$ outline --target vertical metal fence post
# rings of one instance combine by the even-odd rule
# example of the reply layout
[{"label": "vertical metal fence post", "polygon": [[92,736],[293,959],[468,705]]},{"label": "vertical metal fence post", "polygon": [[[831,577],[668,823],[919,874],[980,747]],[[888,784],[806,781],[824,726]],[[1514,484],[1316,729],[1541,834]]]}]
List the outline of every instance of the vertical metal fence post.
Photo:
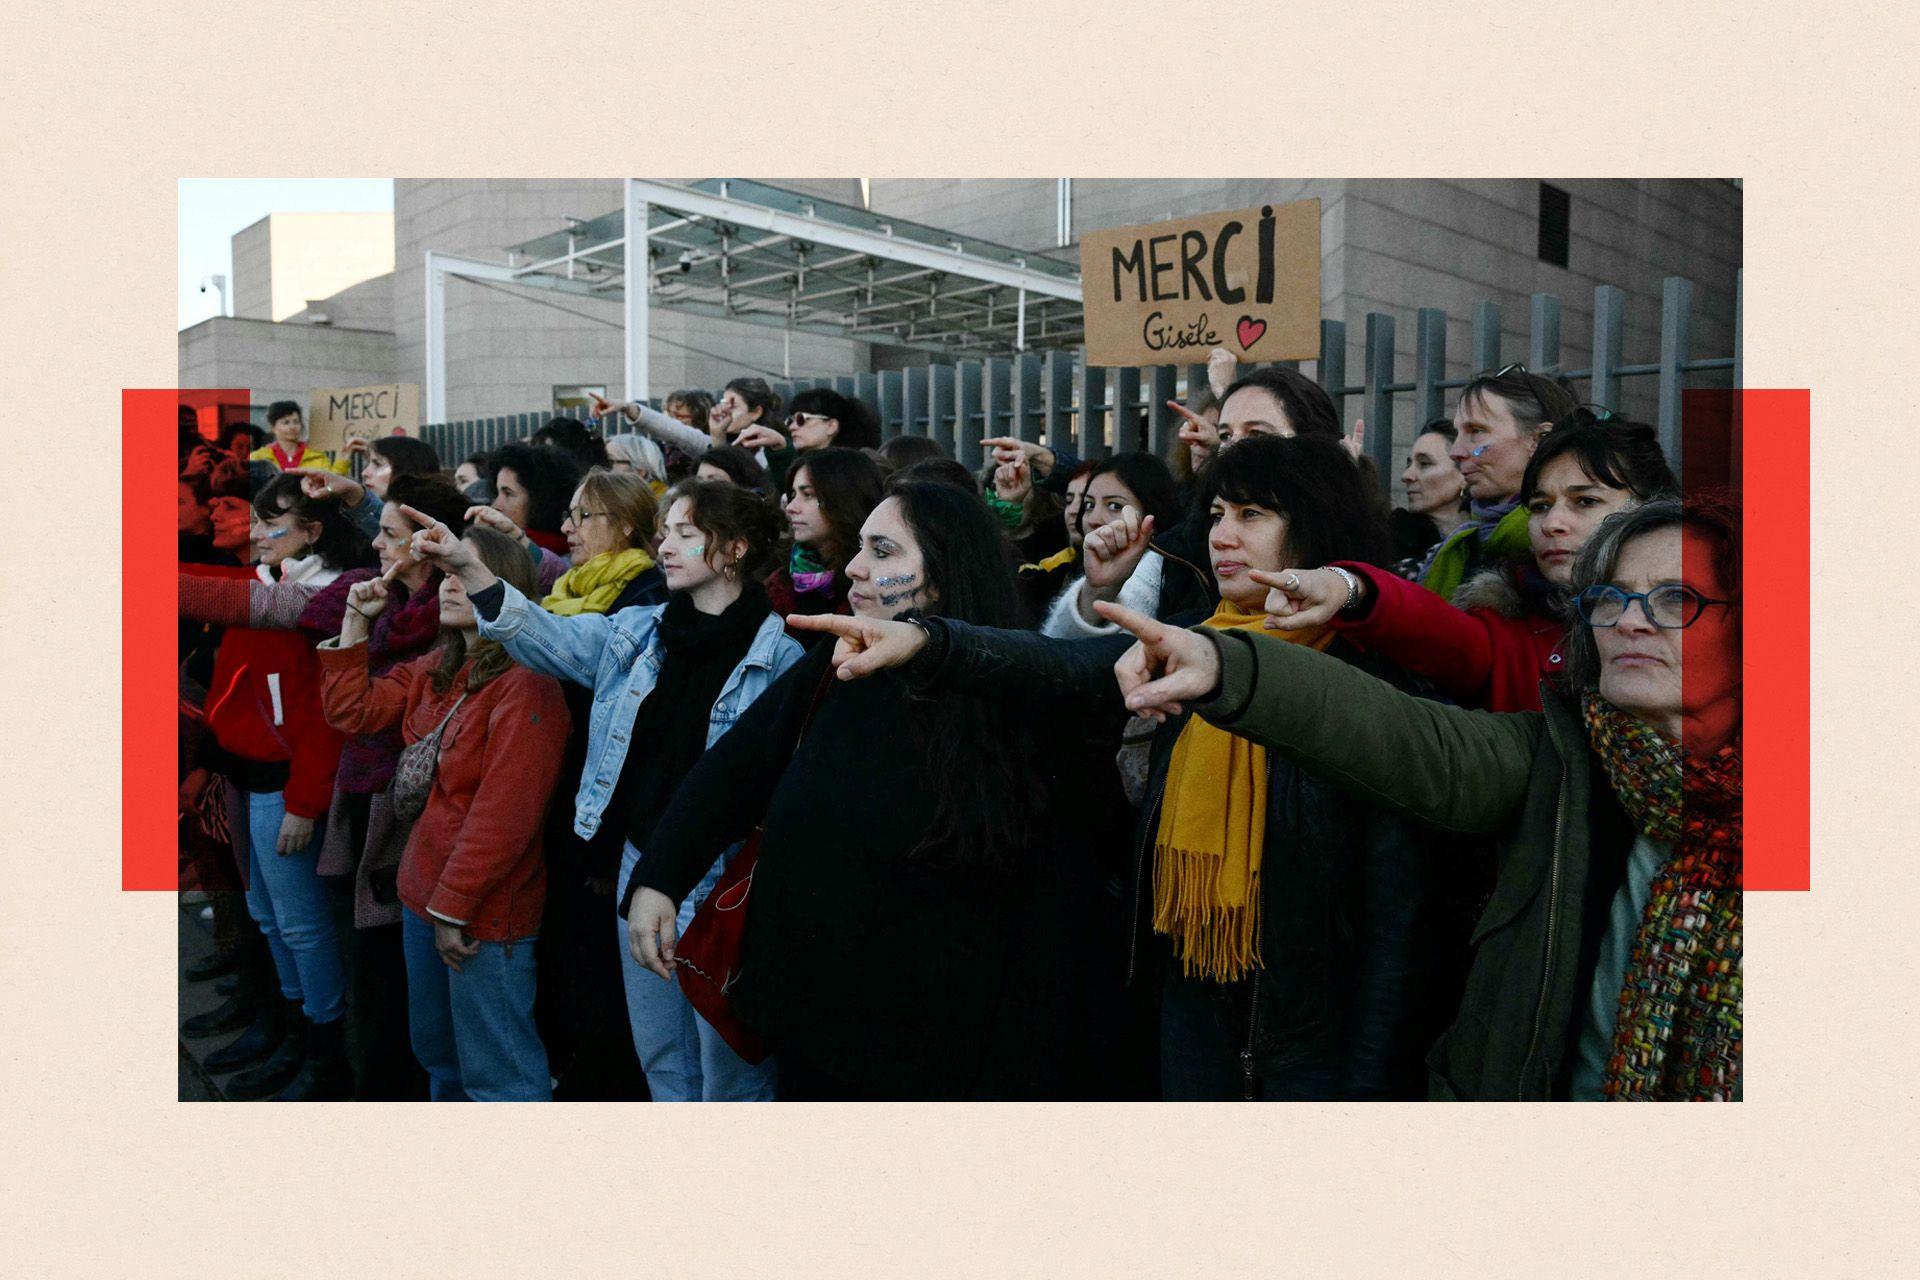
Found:
[{"label": "vertical metal fence post", "polygon": [[982,408],[983,372],[980,362],[967,361],[959,363],[955,370],[955,457],[971,471],[977,471],[983,460],[981,442],[983,437]]},{"label": "vertical metal fence post", "polygon": [[1477,304],[1473,320],[1472,373],[1490,372],[1500,367],[1502,341],[1500,309],[1496,303],[1489,300]]},{"label": "vertical metal fence post", "polygon": [[1622,363],[1624,322],[1626,295],[1618,287],[1602,284],[1595,289],[1592,371],[1589,393],[1592,403],[1614,411],[1619,408],[1620,368]]},{"label": "vertical metal fence post", "polygon": [[1394,320],[1390,314],[1368,313],[1366,317],[1366,369],[1365,392],[1366,451],[1379,469],[1378,481],[1386,488],[1391,471],[1393,426],[1392,395],[1387,389],[1393,380],[1394,346]]},{"label": "vertical metal fence post", "polygon": [[1688,358],[1694,286],[1690,280],[1675,276],[1666,278],[1663,283],[1658,382],[1658,428],[1662,445],[1676,474],[1681,474],[1681,419],[1683,376],[1679,366]]},{"label": "vertical metal fence post", "polygon": [[905,412],[902,434],[931,434],[927,421],[929,398],[929,370],[927,366],[917,366],[906,370]]},{"label": "vertical metal fence post", "polygon": [[1045,426],[1044,442],[1053,449],[1071,449],[1074,442],[1073,417],[1073,366],[1071,358],[1066,352],[1056,349],[1045,353],[1045,383],[1046,389],[1044,414]]},{"label": "vertical metal fence post", "polygon": [[1554,295],[1541,293],[1532,296],[1529,341],[1528,367],[1533,372],[1545,374],[1558,370],[1560,362],[1560,344],[1561,312],[1560,300]]},{"label": "vertical metal fence post", "polygon": [[1107,368],[1083,364],[1080,369],[1080,389],[1078,423],[1078,452],[1083,459],[1102,458],[1109,456],[1105,430],[1107,381]]},{"label": "vertical metal fence post", "polygon": [[852,376],[840,376],[833,379],[833,389],[842,396],[851,398],[858,395],[858,384],[856,378]]},{"label": "vertical metal fence post", "polygon": [[984,405],[984,431],[987,436],[996,438],[1017,434],[1013,422],[1011,395],[1011,363],[1002,357],[985,361],[983,383]]},{"label": "vertical metal fence post", "polygon": [[870,372],[857,375],[854,395],[870,409],[878,411],[878,395],[877,376]]},{"label": "vertical metal fence post", "polygon": [[1046,438],[1045,400],[1043,379],[1044,361],[1037,355],[1025,353],[1018,356],[1016,377],[1014,381],[1014,422],[1011,434],[1022,440],[1038,442]]},{"label": "vertical metal fence post", "polygon": [[1422,308],[1417,312],[1415,388],[1413,433],[1419,433],[1428,422],[1441,415],[1443,408],[1443,392],[1438,384],[1445,379],[1446,361],[1446,312],[1435,308]]},{"label": "vertical metal fence post", "polygon": [[905,378],[904,371],[892,370],[879,374],[879,400],[878,409],[881,417],[883,441],[889,440],[905,433]]},{"label": "vertical metal fence post", "polygon": [[1185,365],[1186,383],[1186,392],[1185,403],[1191,406],[1201,393],[1210,390],[1205,363]]},{"label": "vertical metal fence post", "polygon": [[1164,458],[1177,432],[1176,416],[1167,405],[1167,401],[1177,398],[1178,367],[1170,365],[1154,367],[1151,371],[1147,412],[1147,449],[1156,456]]},{"label": "vertical metal fence post", "polygon": [[930,367],[930,390],[928,399],[929,435],[945,448],[950,455],[955,452],[954,414],[955,370],[951,365],[935,364]]},{"label": "vertical metal fence post", "polygon": [[1114,370],[1112,447],[1114,452],[1138,451],[1145,448],[1139,413],[1141,376],[1139,367],[1122,367]]},{"label": "vertical metal fence post", "polygon": [[1346,324],[1342,321],[1323,319],[1320,324],[1321,340],[1320,356],[1316,362],[1316,376],[1321,386],[1333,399],[1337,419],[1344,422],[1347,347]]}]

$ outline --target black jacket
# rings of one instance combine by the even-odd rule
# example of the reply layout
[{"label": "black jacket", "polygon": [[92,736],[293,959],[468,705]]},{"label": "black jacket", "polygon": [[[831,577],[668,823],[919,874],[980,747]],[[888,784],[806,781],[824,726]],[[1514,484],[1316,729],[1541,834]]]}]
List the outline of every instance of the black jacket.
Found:
[{"label": "black jacket", "polygon": [[737,1012],[782,1053],[873,1098],[1061,1097],[1079,1032],[1074,998],[1081,986],[1076,930],[1085,881],[1049,828],[1036,827],[1029,860],[1009,882],[929,868],[911,854],[932,826],[931,782],[908,688],[896,674],[828,685],[809,724],[806,717],[829,667],[832,645],[820,645],[784,674],[695,765],[656,827],[633,880],[680,902],[726,846],[763,829],[733,1000]]},{"label": "black jacket", "polygon": [[[1436,862],[1427,849],[1430,833],[1385,809],[1357,801],[1273,752],[1262,876],[1261,972],[1254,980],[1215,988],[1216,1005],[1232,1043],[1245,1045],[1242,1065],[1289,1098],[1412,1098],[1422,1093],[1421,1056],[1441,1019],[1434,1013],[1427,977],[1443,944],[1434,911]],[[928,618],[932,642],[903,672],[913,682],[953,690],[994,688],[1019,699],[1066,698],[1094,706],[1119,702],[1112,667],[1132,637],[1101,637],[1070,642]],[[1161,961],[1161,948],[1150,929],[1152,847],[1173,748],[1186,721],[1164,724],[1154,739],[1149,777],[1131,857],[1132,977]],[[1358,666],[1371,661],[1337,642],[1341,657]]]}]

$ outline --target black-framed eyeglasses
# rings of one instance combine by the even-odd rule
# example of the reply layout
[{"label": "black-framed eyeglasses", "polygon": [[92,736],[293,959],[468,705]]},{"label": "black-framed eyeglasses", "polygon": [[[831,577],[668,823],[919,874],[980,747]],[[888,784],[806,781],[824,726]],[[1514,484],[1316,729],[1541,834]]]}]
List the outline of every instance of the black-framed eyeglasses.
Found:
[{"label": "black-framed eyeglasses", "polygon": [[1617,627],[1631,603],[1639,601],[1646,616],[1654,626],[1663,629],[1684,629],[1691,626],[1709,606],[1731,607],[1734,602],[1709,597],[1683,584],[1666,584],[1644,593],[1624,591],[1611,585],[1598,585],[1585,589],[1577,599],[1577,607],[1583,619],[1591,626],[1605,628]]}]

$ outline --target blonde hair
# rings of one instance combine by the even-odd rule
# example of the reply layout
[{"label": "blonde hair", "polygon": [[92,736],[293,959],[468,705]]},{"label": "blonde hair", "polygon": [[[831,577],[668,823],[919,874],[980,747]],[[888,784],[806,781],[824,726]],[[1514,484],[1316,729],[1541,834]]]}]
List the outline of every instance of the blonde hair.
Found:
[{"label": "blonde hair", "polygon": [[658,515],[658,500],[647,480],[639,474],[616,473],[598,467],[587,473],[580,487],[585,500],[604,510],[615,524],[629,526],[632,531],[627,540],[629,546],[645,548],[651,543],[656,527]]}]

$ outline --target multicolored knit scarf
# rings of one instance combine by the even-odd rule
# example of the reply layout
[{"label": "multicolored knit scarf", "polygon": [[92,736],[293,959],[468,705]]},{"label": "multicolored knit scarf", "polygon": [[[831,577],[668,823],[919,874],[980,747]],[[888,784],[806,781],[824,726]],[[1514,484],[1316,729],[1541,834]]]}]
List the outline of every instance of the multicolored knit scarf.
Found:
[{"label": "multicolored knit scarf", "polygon": [[1690,757],[1645,724],[1590,692],[1582,704],[1589,740],[1602,761],[1616,795],[1645,836],[1671,843],[1673,853],[1656,875],[1628,963],[1604,1085],[1608,1100],[1729,1100],[1739,1084],[1742,1041],[1742,770],[1737,739],[1703,762]]},{"label": "multicolored knit scarf", "polygon": [[792,546],[789,571],[795,591],[831,594],[834,586],[834,571],[808,548],[797,543]]}]

